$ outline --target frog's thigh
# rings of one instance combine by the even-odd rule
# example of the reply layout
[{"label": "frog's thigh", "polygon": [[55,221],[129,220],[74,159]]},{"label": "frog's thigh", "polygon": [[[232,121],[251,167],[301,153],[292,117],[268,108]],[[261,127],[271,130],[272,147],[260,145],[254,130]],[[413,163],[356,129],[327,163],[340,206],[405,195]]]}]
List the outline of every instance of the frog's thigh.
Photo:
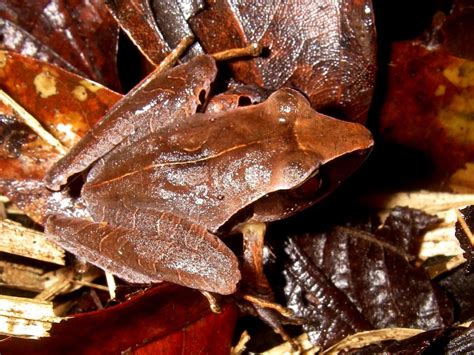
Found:
[{"label": "frog's thigh", "polygon": [[155,231],[143,231],[121,227],[115,227],[109,224],[92,222],[88,220],[54,216],[49,218],[46,225],[46,232],[48,236],[71,253],[84,258],[89,262],[114,274],[130,282],[143,283],[166,281],[197,289],[224,294],[229,294],[235,292],[237,283],[240,279],[240,274],[236,257],[218,238],[200,227],[168,214],[163,214],[160,219],[156,221]]}]

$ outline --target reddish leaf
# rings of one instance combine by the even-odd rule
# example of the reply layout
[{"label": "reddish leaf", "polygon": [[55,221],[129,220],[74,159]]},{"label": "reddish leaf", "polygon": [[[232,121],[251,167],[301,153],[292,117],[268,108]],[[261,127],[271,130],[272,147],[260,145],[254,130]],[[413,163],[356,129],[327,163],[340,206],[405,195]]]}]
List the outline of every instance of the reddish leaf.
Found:
[{"label": "reddish leaf", "polygon": [[[0,48],[14,49],[22,53],[28,51],[30,55],[40,54],[44,45],[68,63],[77,69],[83,75],[116,89],[120,87],[117,74],[116,59],[118,40],[118,26],[107,10],[102,0],[94,0],[90,1],[80,0],[65,1],[61,0],[45,0],[30,2],[26,6],[23,0],[7,0],[0,10],[0,17],[9,20],[36,39],[35,44],[41,43],[43,45],[29,49],[25,46],[31,45],[33,41],[25,42],[12,38],[14,42],[5,42]],[[8,36],[3,40],[9,40]],[[70,69],[66,65],[64,69]]]},{"label": "reddish leaf", "polygon": [[[462,167],[466,163],[474,160],[474,133],[472,117],[474,110],[472,98],[474,94],[474,61],[454,56],[449,50],[462,54],[463,50],[453,50],[449,45],[445,46],[436,42],[437,32],[432,30],[430,41],[425,37],[411,41],[398,42],[392,45],[390,65],[388,69],[388,85],[387,92],[381,112],[380,129],[385,139],[423,151],[429,155],[444,175]],[[459,32],[457,42],[448,38],[447,42],[460,48],[462,42],[466,46],[473,47],[465,32]],[[446,22],[451,26],[462,23],[453,21]],[[474,11],[470,11],[471,24],[474,17]],[[465,21],[458,17],[456,21]]]},{"label": "reddish leaf", "polygon": [[[107,5],[121,27],[150,62],[156,65],[160,63],[170,51],[171,49],[176,47],[181,39],[185,37],[194,36],[186,21],[202,8],[204,4],[198,0],[194,1],[170,0],[151,1],[143,0],[106,0]],[[184,58],[185,60],[197,55],[203,54],[203,50],[198,42],[192,44]]]},{"label": "reddish leaf", "polygon": [[[122,95],[116,93],[83,78],[65,71],[55,66],[11,52],[0,51],[0,87],[20,105],[36,118],[39,122],[66,146],[71,147],[98,121]],[[16,179],[29,178],[41,179],[45,172],[58,157],[58,153],[35,134],[19,120],[12,108],[0,103],[0,136],[1,144],[0,164],[2,168],[0,177],[4,179]]]},{"label": "reddish leaf", "polygon": [[361,122],[365,121],[372,94],[375,72],[375,34],[371,4],[369,0],[359,1],[333,2],[325,0],[309,2],[261,2],[225,0],[215,0],[208,3],[208,7],[189,20],[201,44],[208,53],[247,45],[252,41],[260,43],[269,49],[269,55],[249,60],[232,61],[231,65],[236,79],[248,83],[254,83],[265,88],[274,90],[284,86],[293,86],[307,95],[316,110],[336,110],[351,120]]},{"label": "reddish leaf", "polygon": [[39,41],[29,33],[14,23],[6,19],[0,18],[0,35],[1,33],[0,42],[1,40],[0,48],[17,52],[26,56],[33,57],[44,62],[54,64],[63,68],[64,69],[80,74],[79,70],[71,64],[63,59],[60,55]]},{"label": "reddish leaf", "polygon": [[154,64],[159,64],[171,49],[165,41],[156,24],[150,6],[149,1],[145,0],[106,0],[108,8],[122,28],[150,62]]},{"label": "reddish leaf", "polygon": [[237,315],[236,309],[230,304],[224,305],[221,314],[210,313],[208,302],[199,292],[169,284],[163,284],[118,305],[99,311],[79,315],[52,326],[51,337],[38,340],[29,340],[12,338],[0,342],[0,353],[5,354],[16,354],[20,353],[37,354],[66,353],[96,354],[130,352],[141,354],[169,354],[198,353],[229,354],[232,334]]}]

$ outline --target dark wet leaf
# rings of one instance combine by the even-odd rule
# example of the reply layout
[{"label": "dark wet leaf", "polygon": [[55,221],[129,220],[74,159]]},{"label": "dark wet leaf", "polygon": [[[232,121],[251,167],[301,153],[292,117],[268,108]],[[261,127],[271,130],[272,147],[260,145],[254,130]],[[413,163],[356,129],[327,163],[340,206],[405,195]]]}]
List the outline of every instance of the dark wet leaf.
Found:
[{"label": "dark wet leaf", "polygon": [[324,274],[319,268],[310,261],[301,248],[297,245],[298,241],[290,239],[286,249],[290,263],[286,267],[284,272],[287,284],[285,288],[285,293],[288,299],[287,306],[294,311],[296,316],[305,319],[304,330],[308,333],[310,340],[315,344],[325,347],[329,346],[349,335],[357,332],[372,329],[370,324],[351,302],[344,293],[339,290]]},{"label": "dark wet leaf", "polygon": [[[388,225],[382,228],[385,239],[397,230],[410,232],[394,239],[394,244],[366,231],[347,227],[334,227],[323,233],[307,234],[289,238],[285,249],[290,261],[285,268],[287,283],[285,290],[289,306],[295,310],[297,316],[306,317],[309,322],[304,326],[314,344],[327,346],[341,340],[340,326],[329,327],[323,324],[333,324],[334,319],[351,319],[350,324],[356,319],[368,328],[406,327],[410,328],[433,329],[449,325],[451,321],[451,312],[448,299],[431,282],[422,269],[415,267],[408,262],[411,258],[404,249],[410,239],[415,239],[436,219],[407,209],[397,209],[389,219]],[[328,302],[333,296],[324,292],[329,286],[342,295],[334,298],[334,301]],[[340,303],[339,297],[345,297],[347,301]],[[315,270],[323,276],[314,277]],[[358,313],[358,317],[354,318],[354,310]],[[415,226],[417,219],[421,225]],[[323,313],[328,318],[322,318]]]},{"label": "dark wet leaf", "polygon": [[474,319],[474,273],[466,274],[462,265],[454,270],[438,277],[434,280],[444,291],[454,304],[454,320],[460,322],[465,322]]},{"label": "dark wet leaf", "polygon": [[[96,124],[115,102],[120,99],[121,95],[93,82],[49,64],[12,52],[0,51],[0,87],[22,107],[32,115],[51,133],[67,147],[73,146],[92,126]],[[0,179],[42,179],[44,173],[59,157],[57,151],[36,135],[30,128],[26,126],[11,107],[0,102]]]},{"label": "dark wet leaf", "polygon": [[372,10],[370,1],[332,2],[324,0],[309,2],[262,2],[223,0],[209,2],[208,7],[191,18],[190,23],[202,46],[209,54],[226,49],[245,46],[253,42],[258,42],[268,48],[268,55],[250,60],[246,59],[231,62],[231,66],[235,78],[246,83],[253,83],[268,89],[275,90],[283,86],[292,86],[306,94],[314,107],[319,110],[330,110],[352,120],[364,122],[371,99],[375,74],[375,34]]},{"label": "dark wet leaf", "polygon": [[474,6],[471,0],[454,0],[453,7],[449,15],[445,20],[440,30],[440,39],[447,50],[453,55],[471,60],[474,60],[474,49],[472,45],[474,38]]},{"label": "dark wet leaf", "polygon": [[[472,237],[474,229],[474,206],[470,206],[460,210],[466,224],[467,230],[465,230],[459,221],[456,224],[455,231],[455,235],[459,242],[461,247],[464,251],[464,256],[466,260],[465,269],[466,273],[471,273],[474,269],[474,247]],[[470,233],[470,236],[467,234]]]},{"label": "dark wet leaf", "polygon": [[[189,26],[188,19],[193,16],[205,7],[206,5],[204,0],[151,0],[151,6],[157,25],[166,42],[172,48],[176,47],[182,38],[195,35]],[[195,42],[189,49],[184,59],[203,54],[203,50],[199,42]]]},{"label": "dark wet leaf", "polygon": [[[105,7],[103,0],[94,0],[90,1],[80,0],[69,1],[59,0],[50,0],[30,1],[26,7],[23,0],[6,0],[0,9],[0,17],[13,23],[16,27],[3,24],[0,28],[3,36],[0,48],[13,50],[43,60],[53,57],[56,64],[64,63],[63,68],[70,70],[71,66],[75,68],[79,74],[118,90],[120,86],[117,73],[116,60],[118,41],[118,27],[115,21]],[[11,31],[17,32],[21,37],[13,36]]]},{"label": "dark wet leaf", "polygon": [[0,342],[0,353],[5,354],[17,354],[21,353],[36,354],[78,353],[85,354],[122,353],[145,354],[190,354],[199,353],[228,354],[230,350],[232,334],[237,314],[235,307],[230,304],[224,305],[221,314],[210,313],[208,302],[199,292],[169,284],[163,284],[136,296],[116,306],[94,312],[78,315],[53,326],[50,337],[37,340],[16,339],[12,338]]}]

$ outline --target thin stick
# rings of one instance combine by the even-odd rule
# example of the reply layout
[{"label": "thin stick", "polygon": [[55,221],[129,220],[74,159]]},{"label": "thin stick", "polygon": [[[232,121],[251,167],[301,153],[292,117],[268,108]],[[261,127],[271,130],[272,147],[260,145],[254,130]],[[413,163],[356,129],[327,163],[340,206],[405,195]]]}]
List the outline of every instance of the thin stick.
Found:
[{"label": "thin stick", "polygon": [[55,148],[59,153],[63,154],[63,155],[67,153],[67,149],[60,143],[61,142],[43,128],[41,124],[37,120],[6,93],[0,89],[0,100],[4,103],[12,108],[16,112],[26,125],[27,125],[40,137],[46,142]]},{"label": "thin stick", "polygon": [[106,286],[93,283],[89,282],[82,281],[76,280],[71,281],[76,284],[93,288],[98,289],[104,291],[109,291],[109,288]]},{"label": "thin stick", "polygon": [[193,42],[194,38],[192,36],[188,36],[181,39],[177,46],[173,50],[172,52],[168,54],[160,64],[155,69],[154,73],[160,73],[172,67],[179,59]]},{"label": "thin stick", "polygon": [[243,295],[243,298],[248,301],[262,307],[269,308],[273,309],[278,312],[284,316],[289,318],[293,316],[293,312],[289,309],[282,306],[276,303],[271,302],[249,295]]},{"label": "thin stick", "polygon": [[252,43],[246,47],[240,48],[235,48],[226,50],[212,54],[212,57],[217,61],[221,61],[230,59],[238,57],[251,56],[253,57],[258,56],[261,54],[263,48],[260,44],[256,43]]},{"label": "thin stick", "polygon": [[458,221],[460,224],[465,234],[468,238],[472,246],[473,244],[474,246],[474,237],[471,230],[470,229],[465,220],[464,217],[459,210],[455,210]]},{"label": "thin stick", "polygon": [[107,272],[105,272],[106,280],[108,287],[108,291],[111,299],[115,299],[116,297],[116,285],[114,277],[111,273]]}]

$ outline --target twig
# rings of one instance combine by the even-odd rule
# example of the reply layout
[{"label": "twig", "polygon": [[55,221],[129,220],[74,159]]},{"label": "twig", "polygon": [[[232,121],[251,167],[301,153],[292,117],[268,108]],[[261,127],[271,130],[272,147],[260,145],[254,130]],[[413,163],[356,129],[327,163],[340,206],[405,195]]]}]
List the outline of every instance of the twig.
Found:
[{"label": "twig", "polygon": [[6,93],[0,89],[0,100],[4,103],[9,106],[15,111],[25,124],[29,126],[34,132],[46,142],[55,148],[58,152],[62,154],[66,154],[67,150],[60,142],[60,141],[42,127],[42,126],[37,120]]},{"label": "twig", "polygon": [[191,44],[193,43],[194,39],[192,36],[188,36],[180,40],[180,41],[173,51],[167,55],[155,69],[154,74],[161,73],[172,67],[179,59],[184,53]]},{"label": "twig", "polygon": [[464,218],[464,217],[459,210],[455,210],[458,221],[460,224],[465,234],[468,238],[472,246],[473,244],[474,246],[474,237],[472,232],[466,222]]},{"label": "twig", "polygon": [[84,286],[85,286],[97,289],[104,291],[109,291],[109,289],[107,286],[96,284],[94,283],[77,280],[73,280],[72,282],[79,285]]},{"label": "twig", "polygon": [[215,53],[212,54],[212,57],[217,61],[221,61],[231,59],[238,57],[251,56],[253,57],[258,56],[261,54],[263,48],[260,44],[256,43],[252,43],[246,47],[240,48],[234,48]]}]

